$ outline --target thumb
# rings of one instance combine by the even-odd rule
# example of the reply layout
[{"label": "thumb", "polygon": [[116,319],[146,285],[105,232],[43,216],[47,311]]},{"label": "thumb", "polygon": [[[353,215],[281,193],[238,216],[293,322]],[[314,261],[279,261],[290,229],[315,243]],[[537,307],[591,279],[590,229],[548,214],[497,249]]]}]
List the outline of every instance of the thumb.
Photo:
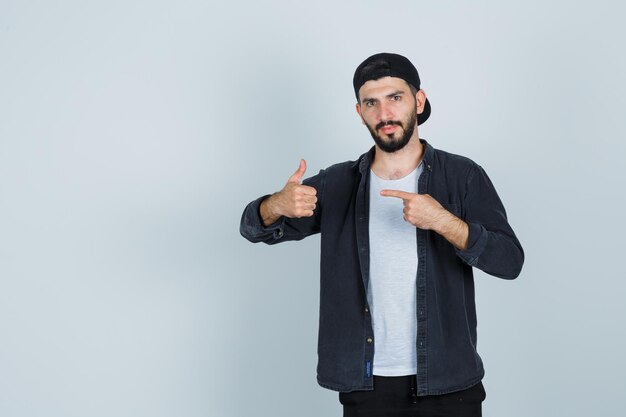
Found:
[{"label": "thumb", "polygon": [[294,182],[300,184],[301,182],[302,177],[303,177],[306,170],[306,163],[304,159],[301,159],[299,166],[296,172],[289,178],[288,182]]}]

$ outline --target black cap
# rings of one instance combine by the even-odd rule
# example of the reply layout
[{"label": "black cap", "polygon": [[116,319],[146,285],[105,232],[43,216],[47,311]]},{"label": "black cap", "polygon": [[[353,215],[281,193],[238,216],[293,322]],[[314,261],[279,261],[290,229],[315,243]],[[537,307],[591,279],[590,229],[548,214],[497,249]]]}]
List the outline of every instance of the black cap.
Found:
[{"label": "black cap", "polygon": [[[359,88],[366,82],[370,80],[375,80],[387,76],[401,78],[419,90],[420,88],[420,80],[416,67],[405,57],[397,54],[389,53],[380,53],[371,56],[361,63],[356,69],[353,80],[353,84],[357,101],[359,101]],[[423,112],[418,115],[418,125],[426,121],[430,115],[431,111],[431,107],[427,98]]]}]

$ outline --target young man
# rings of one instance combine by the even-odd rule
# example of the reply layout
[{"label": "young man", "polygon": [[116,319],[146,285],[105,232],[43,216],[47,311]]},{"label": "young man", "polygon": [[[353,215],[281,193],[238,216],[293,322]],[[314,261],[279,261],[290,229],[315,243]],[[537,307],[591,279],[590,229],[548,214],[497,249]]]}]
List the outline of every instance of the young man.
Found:
[{"label": "young man", "polygon": [[514,279],[519,275],[524,259],[523,250],[507,220],[504,207],[485,171],[468,158],[435,149],[418,135],[418,125],[427,120],[431,110],[416,69],[408,59],[396,54],[382,53],[371,56],[357,67],[353,81],[357,101],[356,110],[376,144],[356,160],[335,164],[302,181],[306,166],[304,159],[281,191],[253,200],[243,211],[240,233],[250,241],[273,244],[321,233],[321,285],[317,375],[321,386],[337,391],[346,416],[480,416],[485,393],[481,381],[485,371],[476,349],[477,339],[473,276],[473,266],[499,278]]}]

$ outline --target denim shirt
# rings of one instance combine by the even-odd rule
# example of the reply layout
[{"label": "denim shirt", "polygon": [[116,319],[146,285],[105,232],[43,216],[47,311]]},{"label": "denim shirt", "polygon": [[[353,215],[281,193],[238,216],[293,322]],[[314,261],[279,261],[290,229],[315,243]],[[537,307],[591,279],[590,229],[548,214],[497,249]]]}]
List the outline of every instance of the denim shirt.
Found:
[{"label": "denim shirt", "polygon": [[[485,376],[482,361],[477,352],[477,323],[474,292],[473,266],[498,278],[513,279],[519,275],[524,261],[524,252],[507,219],[504,207],[485,171],[470,159],[433,148],[427,141],[420,139],[425,151],[423,157],[424,168],[418,180],[418,189],[433,196],[444,208],[469,224],[469,242],[466,250],[459,250],[436,232],[416,228],[418,259],[416,309],[418,327],[416,343],[417,355],[417,396],[437,395],[465,389],[479,382]],[[342,392],[373,389],[372,367],[375,343],[367,297],[369,274],[369,241],[368,230],[370,166],[375,152],[374,146],[356,160],[335,164],[304,180],[303,184],[316,188],[318,201],[313,216],[300,218],[281,218],[265,228],[259,215],[259,205],[269,194],[258,198],[247,205],[241,217],[240,232],[249,241],[271,244],[300,239],[321,232],[320,283],[320,305],[317,377],[318,383],[325,388]]]}]

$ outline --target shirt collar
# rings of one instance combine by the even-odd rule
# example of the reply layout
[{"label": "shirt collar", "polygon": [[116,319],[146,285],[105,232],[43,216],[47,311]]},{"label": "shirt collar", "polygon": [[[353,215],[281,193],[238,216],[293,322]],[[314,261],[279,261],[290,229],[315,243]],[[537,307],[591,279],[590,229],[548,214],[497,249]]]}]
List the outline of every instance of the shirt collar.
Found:
[{"label": "shirt collar", "polygon": [[[419,138],[420,142],[425,145],[424,154],[422,159],[422,163],[424,163],[424,168],[432,172],[432,163],[434,151],[433,147],[424,139]],[[369,151],[361,155],[359,163],[359,171],[363,173],[369,170],[375,154],[375,146],[372,146]]]}]

